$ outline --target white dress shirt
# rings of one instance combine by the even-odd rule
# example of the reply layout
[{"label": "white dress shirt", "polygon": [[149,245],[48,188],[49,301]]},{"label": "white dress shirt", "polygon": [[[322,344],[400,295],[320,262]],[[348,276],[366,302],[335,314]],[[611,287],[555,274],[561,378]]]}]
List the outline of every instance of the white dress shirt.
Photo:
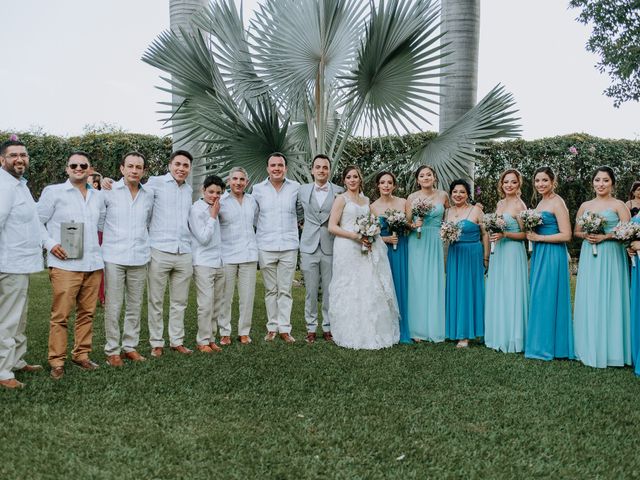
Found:
[{"label": "white dress shirt", "polygon": [[329,182],[327,182],[322,186],[321,186],[314,182],[313,188],[314,196],[318,206],[322,206],[328,195],[329,191]]},{"label": "white dress shirt", "polygon": [[44,268],[42,250],[47,234],[39,219],[36,205],[23,177],[17,179],[0,167],[0,273],[25,274],[39,272]]},{"label": "white dress shirt", "polygon": [[252,194],[258,205],[259,209],[257,225],[257,242],[259,250],[270,251],[285,251],[297,249],[299,244],[296,205],[299,183],[286,178],[279,192],[268,179],[254,186]]},{"label": "white dress shirt", "polygon": [[147,264],[150,259],[150,244],[148,230],[152,215],[154,199],[153,193],[141,184],[134,200],[129,189],[123,179],[113,184],[111,190],[102,190],[106,212],[103,232],[102,253],[105,262],[128,266],[139,266]]},{"label": "white dress shirt", "polygon": [[151,176],[144,186],[154,193],[154,203],[149,232],[151,247],[167,253],[191,253],[191,237],[188,226],[188,221],[192,200],[192,187],[186,182],[179,185],[169,172],[165,176]]},{"label": "white dress shirt", "polygon": [[[47,261],[49,267],[55,267],[63,270],[79,272],[90,272],[102,269],[104,265],[98,239],[98,232],[104,221],[104,203],[101,190],[87,189],[86,197],[67,180],[65,183],[47,186],[43,191],[37,205],[40,220],[46,227],[48,234],[45,246],[49,252]],[[61,260],[54,256],[50,251],[54,246],[61,243],[61,223],[72,221],[84,224],[84,232],[83,257],[79,259],[73,259]]]},{"label": "white dress shirt", "polygon": [[222,245],[222,259],[225,264],[237,264],[258,261],[258,250],[254,226],[257,217],[258,207],[254,198],[249,194],[244,194],[242,204],[231,194],[225,193],[221,199],[221,206],[218,217],[220,222]]},{"label": "white dress shirt", "polygon": [[215,268],[222,267],[220,226],[218,220],[211,217],[210,212],[210,206],[204,200],[200,199],[193,204],[190,211],[188,223],[191,234],[191,242],[193,261],[193,265]]}]

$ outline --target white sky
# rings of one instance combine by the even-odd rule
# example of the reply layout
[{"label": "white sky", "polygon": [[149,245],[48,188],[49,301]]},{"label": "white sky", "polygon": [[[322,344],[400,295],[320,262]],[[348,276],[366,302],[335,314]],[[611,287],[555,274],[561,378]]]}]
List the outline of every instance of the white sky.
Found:
[{"label": "white sky", "polygon": [[[0,104],[0,130],[42,128],[46,133],[64,135],[81,134],[85,125],[104,122],[118,125],[131,132],[162,134],[158,101],[167,99],[166,95],[153,87],[161,84],[158,71],[139,60],[151,41],[169,25],[169,0],[0,0],[2,15],[0,85],[3,100]],[[593,67],[598,58],[586,52],[584,47],[590,29],[574,21],[578,11],[567,9],[568,0],[482,0],[478,99],[498,83],[503,83],[515,96],[522,120],[524,138],[531,139],[577,132],[583,132],[602,137],[640,139],[640,104],[632,103],[614,109],[613,102],[601,93],[608,84],[608,78]],[[245,0],[245,6],[253,6],[257,1]]]}]

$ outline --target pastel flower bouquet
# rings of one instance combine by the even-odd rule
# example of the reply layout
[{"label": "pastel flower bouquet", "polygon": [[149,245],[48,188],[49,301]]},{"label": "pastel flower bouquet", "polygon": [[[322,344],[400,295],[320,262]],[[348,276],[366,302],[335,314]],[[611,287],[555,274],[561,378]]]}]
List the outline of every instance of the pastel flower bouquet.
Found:
[{"label": "pastel flower bouquet", "polygon": [[[354,231],[359,234],[364,238],[366,238],[371,245],[375,240],[375,236],[379,234],[381,230],[377,217],[372,214],[364,214],[366,215],[361,215],[356,218],[354,227]],[[368,254],[370,250],[365,244],[361,244],[361,253]]]},{"label": "pastel flower bouquet", "polygon": [[[542,216],[541,213],[533,209],[528,209],[521,212],[518,216],[519,220],[522,222],[523,228],[525,232],[532,232],[534,229],[536,227],[543,224]],[[532,248],[533,246],[532,241],[528,240],[528,251],[532,253]]]},{"label": "pastel flower bouquet", "polygon": [[[407,220],[404,212],[394,209],[387,209],[384,213],[390,231],[392,236],[396,237],[400,235],[404,235],[408,226]],[[397,250],[397,244],[393,244],[393,251]]]},{"label": "pastel flower bouquet", "polygon": [[[490,234],[499,233],[503,233],[506,229],[506,221],[503,216],[496,213],[489,213],[483,215],[482,224],[483,222],[484,227]],[[490,253],[494,255],[495,247],[495,243],[496,242],[492,241],[490,247]]]},{"label": "pastel flower bouquet", "polygon": [[[624,244],[628,248],[633,241],[640,239],[640,224],[632,222],[621,222],[614,228],[613,232],[616,239]],[[636,267],[635,253],[631,258],[632,267]]]},{"label": "pastel flower bouquet", "polygon": [[[434,205],[430,201],[425,198],[415,198],[412,203],[412,217],[422,219],[434,209]],[[416,230],[418,239],[422,238],[421,237],[422,227],[418,227]]]},{"label": "pastel flower bouquet", "polygon": [[461,235],[461,228],[457,223],[449,221],[444,221],[441,226],[440,231],[440,236],[444,243],[450,243],[448,244],[458,241]]},{"label": "pastel flower bouquet", "polygon": [[[601,214],[595,212],[591,212],[587,211],[577,220],[578,225],[580,225],[583,232],[587,234],[603,234],[606,220]],[[597,244],[592,244],[592,252],[593,256],[597,256]]]}]

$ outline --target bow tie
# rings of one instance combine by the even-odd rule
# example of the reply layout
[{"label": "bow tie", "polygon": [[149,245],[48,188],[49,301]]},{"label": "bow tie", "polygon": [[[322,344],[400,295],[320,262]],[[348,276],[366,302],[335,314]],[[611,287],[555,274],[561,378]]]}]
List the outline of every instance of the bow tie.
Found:
[{"label": "bow tie", "polygon": [[315,187],[315,191],[318,192],[328,192],[328,185],[320,186],[316,185]]}]

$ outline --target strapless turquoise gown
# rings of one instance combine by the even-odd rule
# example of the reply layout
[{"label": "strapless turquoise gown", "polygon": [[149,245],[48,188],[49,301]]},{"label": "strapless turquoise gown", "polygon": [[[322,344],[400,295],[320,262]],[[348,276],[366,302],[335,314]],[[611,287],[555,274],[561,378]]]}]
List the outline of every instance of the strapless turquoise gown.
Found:
[{"label": "strapless turquoise gown", "polygon": [[[574,311],[575,356],[586,365],[601,368],[609,366],[622,366],[631,362],[630,315],[629,280],[627,255],[623,245],[616,241],[605,241],[597,244],[597,256],[592,255],[592,245],[584,240],[581,249],[575,296]],[[620,221],[615,211],[608,209],[600,212],[606,220],[605,232],[609,234]]]},{"label": "strapless turquoise gown", "polygon": [[421,238],[417,238],[416,232],[411,233],[408,240],[408,302],[407,306],[409,334],[412,339],[426,340],[434,342],[442,342],[445,338],[445,285],[443,245],[439,235],[439,231],[444,213],[444,205],[436,204],[431,212],[425,217],[422,229]]},{"label": "strapless turquoise gown", "polygon": [[[573,330],[571,318],[569,260],[566,244],[556,243],[534,242],[532,255],[530,261],[530,300],[529,313],[525,339],[525,357],[543,360],[550,360],[554,358],[574,358]],[[550,235],[559,233],[557,220],[553,212],[541,211],[543,223],[534,230],[541,235]]]},{"label": "strapless turquoise gown", "polygon": [[480,226],[470,221],[465,219],[458,223],[462,229],[460,239],[449,246],[446,270],[446,337],[453,340],[468,339],[484,336],[484,280],[483,247],[480,241]]},{"label": "strapless turquoise gown", "polygon": [[[408,237],[405,235],[398,235],[398,243],[395,251],[392,245],[387,244],[387,253],[391,268],[395,291],[398,303],[400,315],[400,343],[411,343],[411,337],[409,333],[409,329],[407,315],[408,291]],[[378,216],[381,227],[381,236],[391,236],[385,216]]]},{"label": "strapless turquoise gown", "polygon": [[[631,318],[631,327],[630,325],[632,358],[635,368],[635,374],[640,376],[640,256],[636,255],[636,266],[631,268],[631,291],[630,296]],[[632,218],[632,222],[640,224],[640,215],[637,215]]]},{"label": "strapless turquoise gown", "polygon": [[[485,308],[485,342],[486,346],[496,350],[510,353],[523,351],[529,304],[528,266],[524,242],[510,239],[504,237],[495,246],[494,254],[490,255],[490,261],[486,285]],[[508,232],[521,232],[517,219],[508,214],[504,214]]]}]

